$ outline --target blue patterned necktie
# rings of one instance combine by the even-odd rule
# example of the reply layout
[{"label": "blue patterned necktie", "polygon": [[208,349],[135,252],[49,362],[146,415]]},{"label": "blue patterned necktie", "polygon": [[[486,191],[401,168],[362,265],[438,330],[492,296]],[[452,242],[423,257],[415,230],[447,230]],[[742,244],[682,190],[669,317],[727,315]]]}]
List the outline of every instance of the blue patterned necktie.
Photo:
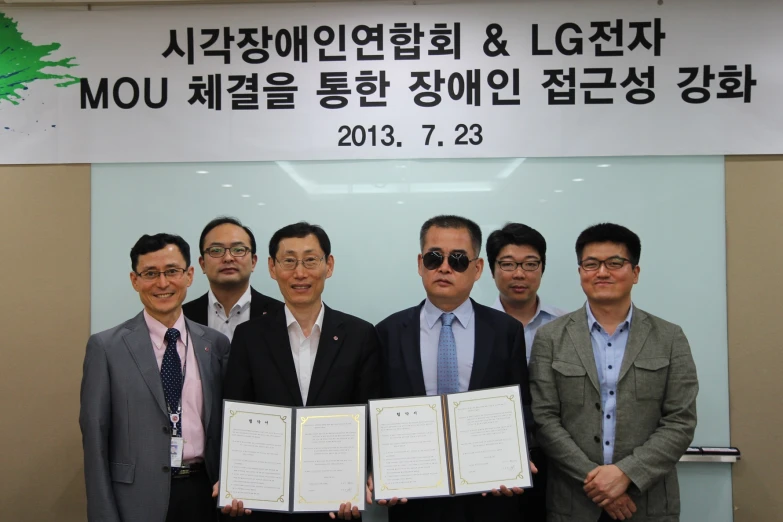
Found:
[{"label": "blue patterned necktie", "polygon": [[442,327],[440,333],[438,344],[437,373],[437,390],[438,394],[444,394],[455,393],[459,391],[459,377],[456,346],[452,328],[452,323],[455,317],[454,313],[443,313],[441,316]]},{"label": "blue patterned necktie", "polygon": [[[170,414],[176,414],[180,403],[182,389],[182,372],[181,359],[177,351],[177,342],[180,336],[180,332],[177,329],[171,328],[166,331],[164,339],[167,343],[160,370],[164,393]],[[176,422],[172,422],[176,430],[176,436],[182,436],[181,427],[181,415],[177,414]]]}]

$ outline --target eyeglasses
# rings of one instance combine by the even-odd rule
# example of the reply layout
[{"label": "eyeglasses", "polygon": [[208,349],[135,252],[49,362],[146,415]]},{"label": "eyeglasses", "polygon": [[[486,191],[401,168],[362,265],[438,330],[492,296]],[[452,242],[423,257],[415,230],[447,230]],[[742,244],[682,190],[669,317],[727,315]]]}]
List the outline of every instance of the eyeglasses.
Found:
[{"label": "eyeglasses", "polygon": [[497,261],[497,265],[499,266],[501,270],[508,272],[512,272],[516,271],[517,267],[521,267],[525,271],[532,272],[538,269],[541,264],[541,260],[534,260],[526,260],[522,262],[517,262],[509,260]]},{"label": "eyeglasses", "polygon": [[629,259],[618,256],[614,256],[604,260],[600,260],[593,258],[588,258],[579,262],[579,266],[586,271],[595,271],[599,270],[602,263],[608,270],[612,271],[621,269],[625,264],[631,262]]},{"label": "eyeglasses", "polygon": [[212,246],[207,248],[204,252],[208,254],[211,257],[216,258],[220,258],[224,257],[227,251],[235,258],[244,257],[251,249],[245,246],[233,246],[229,248],[224,247],[220,246]]},{"label": "eyeglasses", "polygon": [[181,268],[170,268],[163,271],[151,270],[147,270],[140,273],[136,272],[137,276],[146,281],[156,281],[162,273],[168,281],[173,281],[181,279],[187,269]]},{"label": "eyeglasses", "polygon": [[293,257],[285,258],[281,260],[275,258],[276,262],[285,270],[290,271],[296,269],[300,262],[305,269],[315,269],[319,267],[325,256],[319,257],[311,256],[313,257],[307,257],[301,260]]},{"label": "eyeglasses", "polygon": [[[478,257],[471,259],[465,254],[460,252],[453,252],[448,255],[448,264],[453,270],[460,273],[466,271],[470,263],[478,259]],[[422,263],[425,268],[429,270],[436,270],[443,264],[444,256],[441,252],[435,251],[431,251],[422,255]]]}]

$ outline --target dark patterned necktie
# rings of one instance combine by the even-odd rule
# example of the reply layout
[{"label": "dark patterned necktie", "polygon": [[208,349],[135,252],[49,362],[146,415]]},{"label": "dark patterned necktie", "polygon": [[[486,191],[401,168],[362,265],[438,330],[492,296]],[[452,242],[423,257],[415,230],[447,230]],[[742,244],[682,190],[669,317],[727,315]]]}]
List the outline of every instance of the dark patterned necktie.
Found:
[{"label": "dark patterned necktie", "polygon": [[181,427],[181,415],[177,412],[180,402],[183,382],[181,359],[177,351],[177,342],[180,336],[180,332],[176,329],[170,327],[165,334],[164,339],[167,343],[162,362],[160,373],[166,401],[168,405],[170,415],[176,414],[176,418],[170,418],[176,430],[176,436],[182,436]]}]

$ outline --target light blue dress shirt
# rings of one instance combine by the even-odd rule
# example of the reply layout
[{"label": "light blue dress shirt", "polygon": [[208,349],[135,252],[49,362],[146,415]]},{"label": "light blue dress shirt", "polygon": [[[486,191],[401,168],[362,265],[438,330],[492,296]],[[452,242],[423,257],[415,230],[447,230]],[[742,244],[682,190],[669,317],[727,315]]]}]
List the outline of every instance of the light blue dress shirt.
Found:
[{"label": "light blue dress shirt", "polygon": [[[531,320],[524,327],[524,333],[526,348],[526,354],[527,362],[529,363],[532,347],[536,332],[540,327],[565,314],[564,310],[551,306],[542,303],[540,297],[537,296],[537,309],[535,314]],[[492,307],[494,309],[506,313],[499,295]]]},{"label": "light blue dress shirt", "polygon": [[[440,316],[444,313],[427,299],[420,312],[420,341],[422,370],[427,395],[437,395],[437,366],[438,344],[442,324]],[[474,358],[475,332],[474,312],[472,302],[468,299],[453,311],[455,318],[452,324],[452,329],[456,345],[459,379],[459,392],[468,391]]]},{"label": "light blue dress shirt", "polygon": [[632,304],[624,322],[619,325],[611,336],[606,331],[597,321],[593,315],[589,304],[586,305],[587,319],[600,386],[602,409],[603,446],[604,464],[612,464],[616,432],[617,384],[628,339],[633,309]]}]

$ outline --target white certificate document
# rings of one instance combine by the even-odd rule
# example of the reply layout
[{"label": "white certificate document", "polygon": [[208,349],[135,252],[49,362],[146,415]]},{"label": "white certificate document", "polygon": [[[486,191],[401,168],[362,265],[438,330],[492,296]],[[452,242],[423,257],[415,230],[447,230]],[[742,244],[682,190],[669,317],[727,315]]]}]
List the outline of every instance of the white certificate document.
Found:
[{"label": "white certificate document", "polygon": [[366,454],[366,406],[356,406],[301,408],[296,409],[294,481],[294,512],[337,512],[341,503],[349,502],[361,510],[365,510]]},{"label": "white certificate document", "polygon": [[292,409],[288,408],[241,402],[224,401],[219,501],[221,507],[230,504],[233,499],[242,500],[246,509],[289,512],[290,507],[290,469],[292,424]]},{"label": "white certificate document", "polygon": [[454,475],[455,494],[461,494],[487,491],[504,485],[508,487],[532,487],[527,442],[520,394],[518,385],[447,395]]},{"label": "white certificate document", "polygon": [[449,495],[449,462],[447,456],[442,400],[440,396],[421,397],[370,401],[369,406],[372,440],[374,487],[375,500],[397,498],[417,498]]}]

